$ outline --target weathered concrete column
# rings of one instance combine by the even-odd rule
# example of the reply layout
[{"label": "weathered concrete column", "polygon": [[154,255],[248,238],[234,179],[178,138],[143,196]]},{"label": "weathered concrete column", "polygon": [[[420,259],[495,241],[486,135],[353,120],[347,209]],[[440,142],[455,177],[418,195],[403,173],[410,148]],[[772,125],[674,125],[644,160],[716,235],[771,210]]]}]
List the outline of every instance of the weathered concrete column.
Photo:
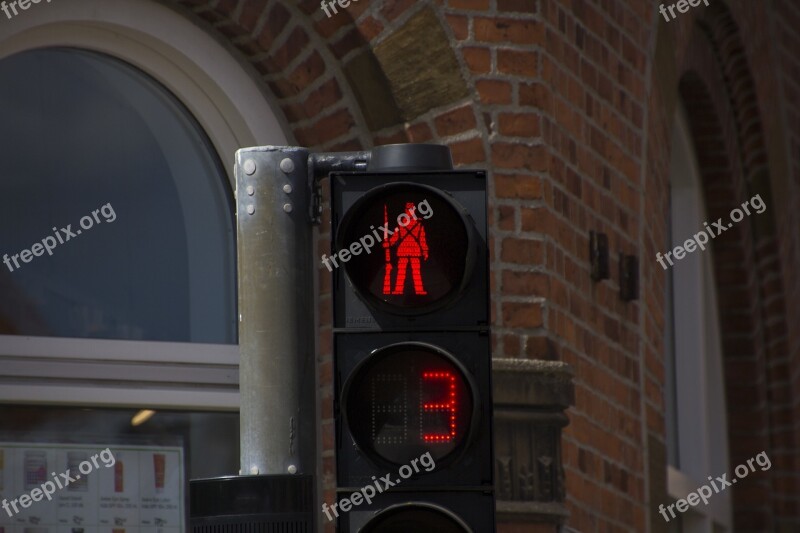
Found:
[{"label": "weathered concrete column", "polygon": [[564,502],[565,495],[564,478],[561,450],[561,431],[569,422],[564,411],[574,403],[573,370],[566,363],[554,361],[509,359],[493,359],[493,372],[495,467],[496,507],[498,523],[528,522],[532,519],[545,524],[562,524],[568,515]]}]

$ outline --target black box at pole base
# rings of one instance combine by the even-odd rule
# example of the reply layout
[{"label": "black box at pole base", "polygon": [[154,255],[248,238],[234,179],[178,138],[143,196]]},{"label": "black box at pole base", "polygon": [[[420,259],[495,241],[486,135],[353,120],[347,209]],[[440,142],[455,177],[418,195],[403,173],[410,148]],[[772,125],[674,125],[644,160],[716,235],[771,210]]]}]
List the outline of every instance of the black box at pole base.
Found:
[{"label": "black box at pole base", "polygon": [[315,518],[314,479],[313,475],[254,475],[250,476],[231,476],[215,478],[190,480],[190,531],[194,533],[262,531],[291,531],[295,533],[314,533]]}]

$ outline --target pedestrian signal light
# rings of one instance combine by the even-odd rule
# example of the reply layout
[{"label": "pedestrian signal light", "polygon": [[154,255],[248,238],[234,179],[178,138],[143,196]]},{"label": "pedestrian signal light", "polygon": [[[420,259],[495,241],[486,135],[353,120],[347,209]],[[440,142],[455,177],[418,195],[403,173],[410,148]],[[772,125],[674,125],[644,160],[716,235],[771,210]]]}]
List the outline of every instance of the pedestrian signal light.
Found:
[{"label": "pedestrian signal light", "polygon": [[345,272],[356,293],[369,305],[395,314],[415,314],[428,312],[445,305],[458,295],[469,280],[476,257],[474,227],[463,207],[441,191],[422,184],[395,182],[376,187],[365,194],[349,209],[339,226],[335,243],[337,250],[352,249],[353,243],[359,243],[348,262],[344,263]]}]

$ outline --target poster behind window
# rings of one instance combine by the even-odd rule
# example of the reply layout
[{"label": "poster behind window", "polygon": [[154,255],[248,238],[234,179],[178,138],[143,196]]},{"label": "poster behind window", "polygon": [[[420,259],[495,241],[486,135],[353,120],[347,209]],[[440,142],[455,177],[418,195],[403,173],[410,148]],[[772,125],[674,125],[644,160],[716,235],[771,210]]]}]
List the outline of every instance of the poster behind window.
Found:
[{"label": "poster behind window", "polygon": [[[0,533],[181,533],[184,527],[184,460],[182,447],[91,444],[49,444],[14,442],[0,442],[0,502],[9,503],[0,510]],[[23,494],[31,498],[25,499],[26,507],[21,505]]]}]

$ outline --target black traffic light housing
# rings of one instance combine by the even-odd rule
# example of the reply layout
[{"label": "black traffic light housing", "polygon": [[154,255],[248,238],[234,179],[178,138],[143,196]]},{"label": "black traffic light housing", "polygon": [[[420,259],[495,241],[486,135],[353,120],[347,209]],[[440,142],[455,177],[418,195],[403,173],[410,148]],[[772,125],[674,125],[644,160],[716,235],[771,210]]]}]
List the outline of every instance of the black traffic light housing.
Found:
[{"label": "black traffic light housing", "polygon": [[[495,531],[494,502],[488,245],[487,176],[483,170],[453,170],[446,146],[416,145],[377,148],[366,171],[331,172],[332,256],[322,261],[333,272],[334,408],[336,439],[337,498],[339,503],[362,490],[376,493],[370,500],[343,506],[347,511],[338,513],[332,504],[339,532],[379,532],[434,531],[438,533],[489,533]],[[414,163],[421,153],[424,164]]]},{"label": "black traffic light housing", "polygon": [[422,494],[425,499],[419,498],[420,493],[411,494],[398,492],[380,494],[370,503],[356,507],[339,517],[339,530],[356,533],[407,533],[411,532],[430,533],[488,533],[494,531],[494,500],[491,492],[432,492]]}]

